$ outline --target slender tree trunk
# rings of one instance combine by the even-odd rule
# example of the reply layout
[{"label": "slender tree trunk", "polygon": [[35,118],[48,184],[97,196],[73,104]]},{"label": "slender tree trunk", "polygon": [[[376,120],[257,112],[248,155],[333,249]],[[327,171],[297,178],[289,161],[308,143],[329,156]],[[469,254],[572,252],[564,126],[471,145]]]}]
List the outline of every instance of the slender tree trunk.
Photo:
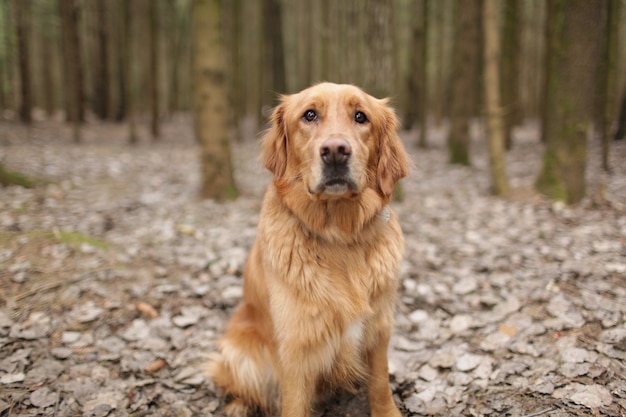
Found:
[{"label": "slender tree trunk", "polygon": [[157,0],[149,0],[150,34],[150,80],[151,102],[151,133],[154,140],[158,140],[160,136],[159,112],[160,106],[159,77],[160,73],[160,63],[158,54],[159,46],[159,9]]},{"label": "slender tree trunk", "polygon": [[226,81],[225,73],[226,63],[220,25],[221,17],[220,0],[193,0],[193,7],[194,71],[193,71],[195,99],[194,113],[195,121],[195,133],[201,148],[201,170],[202,176],[201,197],[221,200],[237,197],[231,161],[228,125]]},{"label": "slender tree trunk", "polygon": [[424,0],[423,17],[423,38],[422,59],[421,82],[422,88],[420,92],[420,101],[422,108],[419,117],[419,123],[420,131],[418,145],[420,148],[424,149],[428,147],[427,133],[428,129],[428,113],[427,109],[429,108],[428,97],[429,96],[428,81],[429,45],[429,25],[428,23],[430,19],[431,0]]},{"label": "slender tree trunk", "polygon": [[127,111],[127,107],[126,98],[127,94],[126,90],[127,88],[125,76],[126,54],[126,25],[125,0],[118,0],[115,4],[116,17],[114,20],[114,30],[112,31],[115,41],[115,61],[115,71],[117,78],[116,92],[118,101],[114,112],[116,121],[120,122],[126,119]]},{"label": "slender tree trunk", "polygon": [[553,37],[554,25],[550,24],[552,17],[552,11],[547,2],[541,4],[544,8],[546,16],[544,28],[544,44],[545,44],[543,60],[544,66],[544,70],[541,74],[541,78],[540,82],[542,87],[539,94],[541,98],[539,105],[540,127],[540,139],[542,143],[546,143],[546,136],[547,128],[546,124],[548,119],[548,90],[550,74],[552,73],[553,69],[552,70],[553,63],[550,56],[551,40]]},{"label": "slender tree trunk", "polygon": [[626,137],[626,89],[625,87],[622,97],[621,102],[620,109],[617,121],[617,128],[614,135],[613,140],[624,140]]},{"label": "slender tree trunk", "polygon": [[44,34],[41,36],[42,46],[42,59],[45,64],[41,65],[43,86],[42,85],[43,92],[44,106],[48,117],[52,116],[55,110],[56,84],[54,77],[54,68],[56,63],[54,59],[55,47],[55,43],[49,36],[49,34]]},{"label": "slender tree trunk", "polygon": [[242,76],[246,72],[242,65],[241,53],[242,13],[241,0],[233,0],[228,4],[230,8],[229,47],[229,86],[231,109],[231,123],[234,129],[235,134],[235,138],[239,143],[242,139],[242,135],[241,124],[244,117],[244,108],[243,85]]},{"label": "slender tree trunk", "polygon": [[585,174],[586,168],[588,123],[593,117],[594,94],[600,54],[600,46],[601,34],[604,29],[602,23],[602,15],[607,3],[583,0],[549,0],[548,20],[549,30],[548,49],[547,106],[544,124],[546,148],[544,153],[542,169],[536,182],[537,189],[551,199],[563,201],[570,204],[580,201],[586,194]]},{"label": "slender tree trunk", "polygon": [[127,0],[123,0],[123,33],[124,31],[122,50],[124,66],[123,71],[124,100],[125,104],[125,113],[128,124],[129,132],[129,136],[128,140],[130,145],[138,143],[138,139],[135,116],[136,107],[135,98],[135,86],[133,58],[133,30],[132,7],[133,2]]},{"label": "slender tree trunk", "polygon": [[30,10],[31,2],[28,0],[15,1],[16,29],[16,36],[18,47],[19,67],[21,94],[21,98],[19,110],[20,119],[23,123],[32,124],[32,100],[30,58]]},{"label": "slender tree trunk", "polygon": [[269,78],[269,83],[268,87],[269,99],[266,104],[274,104],[277,93],[287,93],[286,80],[283,34],[282,25],[282,8],[279,0],[263,0],[263,30],[266,52],[264,57]]},{"label": "slender tree trunk", "polygon": [[480,50],[480,29],[481,25],[480,0],[467,0],[457,3],[455,31],[455,40],[453,58],[453,71],[451,109],[451,122],[450,133],[448,138],[449,162],[455,164],[470,165],[470,122],[475,110],[477,101],[477,86],[480,85],[479,76]]},{"label": "slender tree trunk", "polygon": [[[189,29],[191,12],[183,2],[184,7],[179,6],[177,0],[168,0],[166,4],[170,19],[171,35],[167,37],[168,41],[168,58],[166,62],[169,62],[170,68],[169,74],[170,98],[168,108],[170,112],[182,111],[185,107],[186,101],[183,95],[184,86],[181,82],[181,74],[188,74],[188,58],[190,39],[191,35]],[[240,0],[232,0],[236,3],[240,3]],[[185,76],[185,81],[190,77]]]},{"label": "slender tree trunk", "polygon": [[513,145],[512,131],[514,125],[520,121],[519,100],[519,96],[518,91],[519,87],[520,59],[520,21],[519,17],[520,13],[520,4],[519,0],[508,0],[504,2],[504,30],[502,44],[502,75],[501,79],[502,103],[504,114],[506,149],[511,149]]},{"label": "slender tree trunk", "polygon": [[425,109],[424,103],[422,101],[423,96],[422,91],[426,88],[423,83],[426,67],[424,59],[425,55],[424,51],[426,43],[425,28],[425,6],[426,0],[418,0],[412,3],[411,12],[413,16],[411,24],[411,36],[409,44],[409,68],[407,72],[406,87],[405,93],[407,105],[403,120],[403,127],[409,131],[414,124],[418,122],[420,115]]},{"label": "slender tree trunk", "polygon": [[484,50],[484,81],[486,109],[490,167],[493,191],[497,195],[506,195],[509,191],[509,185],[506,171],[505,150],[505,131],[504,116],[500,100],[500,75],[499,71],[500,57],[500,51],[497,9],[499,0],[483,0],[483,32],[485,45]]},{"label": "slender tree trunk", "polygon": [[611,139],[611,124],[616,119],[617,77],[617,62],[619,51],[619,20],[621,16],[621,0],[609,0],[607,22],[605,55],[603,60],[606,64],[606,72],[599,78],[603,81],[600,87],[602,91],[599,98],[603,100],[598,107],[602,110],[599,131],[601,135],[602,147],[602,164],[603,168],[606,172],[610,171],[609,159]]},{"label": "slender tree trunk", "polygon": [[[67,107],[67,120],[81,124],[84,120],[84,90],[83,71],[78,27],[79,11],[77,2],[74,0],[59,0],[62,21],[63,35],[63,44],[65,71],[65,84]],[[75,127],[75,133],[79,131]],[[75,136],[75,140],[80,138]]]},{"label": "slender tree trunk", "polygon": [[108,42],[109,44],[108,24],[108,20],[106,4],[106,0],[97,0],[95,5],[96,9],[97,44],[97,51],[99,56],[96,76],[94,104],[95,110],[98,115],[101,119],[109,119],[110,100],[109,91],[110,79]]},{"label": "slender tree trunk", "polygon": [[523,101],[523,114],[519,117],[524,118],[537,118],[542,120],[545,108],[545,80],[547,64],[546,63],[546,44],[547,40],[546,5],[546,1],[527,2],[521,2],[525,7],[526,14],[524,20],[526,27],[525,34],[524,53],[520,69],[524,78],[521,84],[524,87],[520,89],[520,101]]},{"label": "slender tree trunk", "polygon": [[438,0],[432,2],[435,25],[433,25],[433,31],[432,40],[434,46],[432,55],[435,65],[432,82],[434,93],[431,95],[433,103],[434,115],[433,119],[436,126],[441,126],[445,116],[451,117],[450,101],[453,67],[451,61],[453,58],[455,23],[457,0]]},{"label": "slender tree trunk", "polygon": [[81,133],[80,126],[84,120],[84,84],[79,35],[79,4],[74,0],[59,0],[60,12],[62,21],[63,43],[63,53],[65,69],[64,79],[65,83],[66,98],[67,120],[72,123],[72,132],[73,140],[76,144],[81,141]]},{"label": "slender tree trunk", "polygon": [[390,96],[394,89],[395,72],[394,57],[394,45],[393,2],[390,0],[370,0],[368,14],[369,21],[368,36],[367,40],[369,48],[369,57],[367,67],[366,83],[365,87],[368,92],[374,96],[380,98]]},{"label": "slender tree trunk", "polygon": [[[9,101],[7,95],[8,83],[8,62],[10,62],[10,55],[8,51],[9,40],[7,39],[10,26],[6,28],[4,24],[6,22],[2,20],[0,28],[0,36],[2,36],[4,53],[3,57],[0,61],[0,112],[4,113],[4,110],[9,109]],[[4,2],[0,2],[0,10],[1,16],[6,16],[8,14],[8,5]],[[9,21],[7,17],[5,21]]]}]

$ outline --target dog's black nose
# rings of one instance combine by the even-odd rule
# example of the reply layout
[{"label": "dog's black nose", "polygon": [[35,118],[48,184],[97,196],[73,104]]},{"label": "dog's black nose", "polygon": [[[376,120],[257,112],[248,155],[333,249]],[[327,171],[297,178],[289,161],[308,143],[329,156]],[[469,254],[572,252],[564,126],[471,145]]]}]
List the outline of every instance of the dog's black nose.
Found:
[{"label": "dog's black nose", "polygon": [[323,162],[328,165],[346,164],[352,153],[352,149],[349,143],[345,139],[334,137],[325,140],[319,150]]}]

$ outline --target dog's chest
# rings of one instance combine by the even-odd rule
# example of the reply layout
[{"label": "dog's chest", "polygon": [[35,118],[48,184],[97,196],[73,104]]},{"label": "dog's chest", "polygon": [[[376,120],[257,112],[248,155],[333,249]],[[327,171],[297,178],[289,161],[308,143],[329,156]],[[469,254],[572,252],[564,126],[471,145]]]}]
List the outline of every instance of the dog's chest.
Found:
[{"label": "dog's chest", "polygon": [[349,324],[345,330],[343,334],[343,341],[348,345],[356,349],[360,347],[362,343],[364,335],[364,319],[357,319]]}]

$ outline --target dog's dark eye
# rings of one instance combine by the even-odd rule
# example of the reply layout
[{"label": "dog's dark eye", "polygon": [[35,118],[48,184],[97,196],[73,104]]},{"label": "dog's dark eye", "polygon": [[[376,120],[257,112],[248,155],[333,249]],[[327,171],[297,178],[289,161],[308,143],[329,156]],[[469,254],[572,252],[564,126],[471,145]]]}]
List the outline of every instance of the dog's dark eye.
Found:
[{"label": "dog's dark eye", "polygon": [[356,111],[354,118],[355,122],[359,123],[360,124],[366,123],[368,120],[366,115],[362,112],[358,111],[357,113]]},{"label": "dog's dark eye", "polygon": [[317,120],[318,116],[316,112],[314,110],[310,109],[305,111],[302,117],[305,121],[310,122]]}]

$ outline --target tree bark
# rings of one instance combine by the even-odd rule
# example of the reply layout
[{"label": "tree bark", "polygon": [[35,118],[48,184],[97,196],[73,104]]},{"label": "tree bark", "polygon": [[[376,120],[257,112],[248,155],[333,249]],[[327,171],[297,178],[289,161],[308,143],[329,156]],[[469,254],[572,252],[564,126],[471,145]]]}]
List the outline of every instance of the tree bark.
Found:
[{"label": "tree bark", "polygon": [[587,136],[589,122],[593,116],[594,95],[600,52],[599,45],[603,29],[602,14],[606,3],[583,0],[550,0],[548,4],[548,44],[547,105],[544,123],[546,148],[544,152],[542,169],[536,182],[537,189],[549,198],[570,204],[578,202],[585,196],[586,190],[585,177],[587,154]]},{"label": "tree bark", "polygon": [[431,0],[424,0],[423,17],[423,39],[422,58],[421,83],[422,87],[420,94],[421,111],[419,115],[419,125],[420,131],[418,145],[420,148],[424,149],[428,147],[427,133],[428,125],[428,113],[427,109],[429,108],[428,97],[428,69],[427,71],[429,60],[429,24],[431,4]]},{"label": "tree bark", "polygon": [[109,89],[110,82],[109,59],[109,45],[108,20],[106,4],[106,0],[97,0],[95,5],[97,21],[96,23],[97,31],[97,51],[99,56],[96,76],[94,104],[95,113],[102,119],[109,119],[110,102]]},{"label": "tree bark", "polygon": [[160,125],[159,121],[160,103],[159,78],[160,72],[160,63],[158,54],[159,46],[159,9],[157,0],[149,0],[149,7],[150,33],[150,73],[151,119],[151,132],[153,140],[158,140],[160,136]]},{"label": "tree bark", "polygon": [[626,87],[622,95],[620,110],[617,122],[617,128],[614,135],[613,140],[624,140],[626,137]]},{"label": "tree bark", "polygon": [[225,71],[226,63],[223,47],[220,24],[221,18],[220,0],[193,0],[193,47],[194,69],[193,73],[195,98],[194,103],[195,133],[201,148],[201,174],[202,180],[201,197],[221,200],[235,198],[237,193],[232,170],[229,139],[227,110],[228,106]]},{"label": "tree bark", "polygon": [[229,99],[231,106],[230,118],[235,134],[235,140],[241,142],[242,136],[241,124],[244,118],[244,110],[243,77],[247,70],[242,67],[241,39],[242,37],[242,7],[241,0],[234,0],[224,4],[228,6],[228,35],[227,46],[229,66],[228,67],[228,90],[230,94]]},{"label": "tree bark", "polygon": [[28,124],[32,123],[32,93],[30,59],[30,8],[31,2],[28,0],[15,1],[16,29],[16,36],[18,48],[18,60],[20,79],[20,87],[21,97],[19,109],[20,120],[24,123]]},{"label": "tree bark", "polygon": [[371,94],[376,97],[381,98],[390,96],[394,89],[395,72],[396,66],[394,60],[394,47],[393,2],[390,0],[371,0],[369,3],[369,26],[367,34],[367,40],[369,47],[369,57],[366,78],[365,89]]},{"label": "tree bark", "polygon": [[605,172],[610,172],[609,158],[611,141],[611,124],[616,119],[617,77],[617,62],[619,54],[619,20],[621,16],[621,0],[609,0],[606,33],[606,46],[604,52],[604,61],[606,66],[606,70],[601,78],[599,100],[600,98],[599,108],[602,112],[599,122],[600,125],[598,129],[602,143],[602,165]]},{"label": "tree bark", "polygon": [[81,54],[79,32],[79,4],[74,0],[59,0],[60,12],[62,21],[63,49],[63,53],[65,68],[64,78],[66,95],[66,107],[67,111],[66,120],[72,123],[72,136],[75,143],[81,142],[81,132],[80,125],[85,121],[84,114],[85,95],[84,88],[84,78]]},{"label": "tree bark", "polygon": [[[60,12],[62,20],[63,36],[63,52],[65,67],[65,83],[67,116],[67,120],[78,124],[84,122],[84,100],[83,71],[78,27],[79,11],[78,5],[75,0],[59,0]],[[75,135],[75,140],[80,138]]]},{"label": "tree bark", "polygon": [[[406,91],[406,109],[403,120],[403,128],[410,130],[416,122],[418,123],[421,113],[425,110],[422,91],[425,89],[424,78],[424,74],[426,70],[425,53],[426,38],[425,31],[425,23],[427,20],[425,17],[426,0],[418,0],[413,2],[411,10],[413,17],[411,23],[411,36],[409,46],[409,67],[407,72]],[[422,141],[420,137],[420,147],[422,147]]]},{"label": "tree bark", "polygon": [[[56,62],[58,50],[56,49],[57,43],[50,37],[49,33],[42,33],[40,38],[42,46],[42,59],[45,64],[41,66],[41,71],[43,86],[42,85],[43,103],[47,116],[50,117],[54,114],[56,107],[57,84],[55,78],[54,70],[56,66]],[[46,32],[50,30],[51,25],[49,21],[47,21]]]},{"label": "tree bark", "polygon": [[133,67],[133,30],[132,7],[133,2],[127,0],[123,0],[122,10],[123,19],[123,43],[121,46],[121,50],[123,58],[123,74],[122,78],[125,113],[129,130],[128,142],[132,145],[137,143],[138,139],[135,116],[135,110],[136,106],[135,99],[135,84]]},{"label": "tree bark", "polygon": [[475,111],[478,100],[477,87],[480,83],[479,78],[480,48],[480,31],[481,25],[480,0],[467,0],[457,3],[454,43],[451,115],[451,125],[448,140],[449,162],[455,164],[470,165],[470,122]]},{"label": "tree bark", "polygon": [[499,71],[500,57],[500,52],[497,9],[499,0],[483,0],[483,16],[484,56],[484,81],[485,95],[490,168],[493,192],[497,195],[506,195],[509,191],[509,185],[506,171],[505,150],[505,127],[503,111],[500,100],[500,75]]},{"label": "tree bark", "polygon": [[520,13],[520,4],[519,0],[508,0],[504,2],[504,26],[501,53],[502,74],[501,81],[501,95],[502,101],[504,122],[506,149],[511,149],[513,145],[512,131],[515,124],[519,122],[520,118],[519,94],[518,93],[519,88],[520,60],[520,21],[519,17]]},{"label": "tree bark", "polygon": [[279,0],[263,0],[263,25],[264,45],[265,51],[264,58],[266,71],[264,76],[269,77],[266,89],[267,97],[265,101],[267,105],[274,105],[277,97],[277,92],[283,94],[287,92],[285,65],[282,23],[282,9]]}]

